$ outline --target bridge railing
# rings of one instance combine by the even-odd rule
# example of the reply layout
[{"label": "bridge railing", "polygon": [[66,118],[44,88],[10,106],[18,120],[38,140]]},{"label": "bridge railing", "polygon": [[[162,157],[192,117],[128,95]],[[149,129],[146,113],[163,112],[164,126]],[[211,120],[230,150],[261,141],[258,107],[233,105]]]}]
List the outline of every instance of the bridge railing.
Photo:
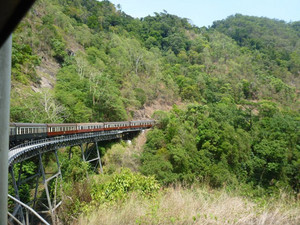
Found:
[{"label": "bridge railing", "polygon": [[29,219],[29,213],[30,213],[36,216],[36,218],[40,220],[40,221],[46,225],[50,225],[46,220],[42,218],[39,214],[30,207],[24,203],[19,200],[8,194],[8,197],[12,200],[16,202],[18,204],[24,207],[25,211],[25,221],[21,221],[15,217],[9,212],[8,213],[8,218],[14,220],[17,224],[24,225],[28,225],[30,224]]},{"label": "bridge railing", "polygon": [[11,151],[15,149],[21,148],[24,147],[33,145],[50,141],[54,141],[59,140],[66,139],[66,137],[74,138],[77,137],[82,137],[93,134],[97,133],[114,134],[120,132],[118,131],[97,131],[95,132],[80,133],[72,134],[62,135],[49,138],[38,139],[36,140],[26,142],[9,149]]}]

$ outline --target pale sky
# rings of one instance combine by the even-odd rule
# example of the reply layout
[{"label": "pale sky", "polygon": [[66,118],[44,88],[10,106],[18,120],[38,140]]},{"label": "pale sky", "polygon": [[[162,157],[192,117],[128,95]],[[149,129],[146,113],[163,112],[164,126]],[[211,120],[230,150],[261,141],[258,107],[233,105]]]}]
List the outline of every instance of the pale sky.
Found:
[{"label": "pale sky", "polygon": [[274,19],[274,18],[288,22],[295,21],[300,21],[300,0],[111,0],[109,1],[116,5],[120,4],[122,11],[133,17],[144,17],[150,15],[154,15],[153,12],[163,12],[165,9],[169,14],[173,14],[181,17],[190,19],[192,23],[199,27],[212,25],[213,21],[224,19],[229,16],[238,13],[245,15],[266,17]]}]

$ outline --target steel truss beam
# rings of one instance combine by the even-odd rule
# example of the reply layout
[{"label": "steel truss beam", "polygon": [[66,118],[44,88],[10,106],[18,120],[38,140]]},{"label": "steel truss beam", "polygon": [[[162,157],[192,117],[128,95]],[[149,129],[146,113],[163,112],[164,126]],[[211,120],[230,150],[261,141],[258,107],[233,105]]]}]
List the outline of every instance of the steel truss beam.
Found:
[{"label": "steel truss beam", "polygon": [[[33,199],[31,203],[34,209],[37,205],[37,197],[40,178],[42,177],[42,183],[45,189],[48,204],[43,206],[48,210],[41,212],[46,212],[51,215],[52,223],[56,224],[55,210],[62,204],[61,195],[57,193],[62,191],[61,185],[62,181],[62,177],[60,165],[57,153],[57,149],[70,146],[69,153],[69,160],[72,156],[72,146],[80,146],[83,161],[91,163],[95,163],[94,172],[97,168],[99,164],[100,173],[103,173],[103,170],[101,160],[101,156],[99,151],[98,142],[108,140],[121,139],[124,137],[130,137],[134,133],[138,132],[142,129],[131,129],[123,132],[102,132],[88,133],[77,135],[72,135],[56,138],[47,139],[42,142],[41,140],[31,143],[31,145],[25,145],[14,148],[10,151],[9,158],[9,171],[12,177],[12,184],[15,191],[16,200],[20,200],[19,191],[20,185],[35,179],[35,190]],[[21,179],[23,162],[24,161],[37,155],[39,159],[39,165],[36,174],[33,175],[23,180]],[[42,159],[42,155],[51,151],[54,151],[58,171],[47,178]],[[24,225],[26,223],[25,218],[28,219],[28,216],[24,216],[25,211],[22,205],[16,202],[11,218],[17,217]],[[18,173],[18,179],[16,180],[14,172],[14,164],[20,163],[20,167]],[[55,180],[54,190],[50,191],[49,185],[52,180]],[[93,150],[96,150],[96,157],[91,158]],[[93,142],[95,149],[89,147]],[[86,149],[84,149],[84,143],[86,143]]]}]

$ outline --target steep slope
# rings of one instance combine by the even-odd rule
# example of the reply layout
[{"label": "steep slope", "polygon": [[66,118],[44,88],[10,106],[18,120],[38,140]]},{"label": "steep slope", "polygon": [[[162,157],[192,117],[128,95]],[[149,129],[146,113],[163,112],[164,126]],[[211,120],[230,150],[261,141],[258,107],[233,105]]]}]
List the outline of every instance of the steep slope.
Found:
[{"label": "steep slope", "polygon": [[238,104],[259,104],[263,100],[270,101],[285,110],[297,110],[299,106],[299,74],[300,56],[299,31],[297,23],[289,24],[281,21],[238,15],[230,17],[223,21],[218,21],[209,29],[192,26],[186,19],[165,13],[157,13],[139,20],[131,17],[118,9],[108,1],[84,0],[71,1],[61,0],[39,0],[14,33],[13,56],[13,76],[11,114],[11,121],[30,122],[74,122],[124,120],[135,118],[148,117],[152,107],[167,109],[175,103],[185,102],[214,103],[226,98]]}]

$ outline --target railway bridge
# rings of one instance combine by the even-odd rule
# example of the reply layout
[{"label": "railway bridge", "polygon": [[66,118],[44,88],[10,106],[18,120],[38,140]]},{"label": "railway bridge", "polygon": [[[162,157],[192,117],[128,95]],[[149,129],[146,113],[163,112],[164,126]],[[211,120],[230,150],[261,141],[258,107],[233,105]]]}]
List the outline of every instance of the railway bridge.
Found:
[{"label": "railway bridge", "polygon": [[[101,131],[82,133],[78,133],[69,135],[65,135],[31,141],[17,146],[9,150],[8,159],[8,166],[11,179],[11,185],[14,191],[14,196],[8,195],[10,210],[8,210],[8,222],[14,224],[31,224],[41,222],[45,224],[50,224],[40,215],[45,215],[51,218],[51,223],[55,225],[56,221],[55,210],[61,205],[62,201],[60,193],[61,189],[60,184],[61,184],[62,176],[58,154],[58,150],[65,147],[69,147],[69,158],[72,158],[72,147],[79,146],[81,150],[81,156],[83,161],[93,164],[94,169],[99,168],[100,173],[103,173],[101,161],[101,157],[98,146],[99,142],[104,141],[121,139],[125,137],[131,137],[143,130],[147,127],[134,127],[120,130]],[[23,169],[22,171],[23,162],[34,158],[38,165],[35,174],[22,180]],[[55,154],[56,167],[56,171],[51,173],[46,173],[43,161],[43,154]],[[31,201],[26,203],[21,201],[20,196],[20,185],[30,182],[32,186],[33,184]],[[42,210],[35,212],[38,200],[38,194],[40,185],[44,187],[45,197]],[[88,148],[88,144],[94,144],[95,148]]]}]

